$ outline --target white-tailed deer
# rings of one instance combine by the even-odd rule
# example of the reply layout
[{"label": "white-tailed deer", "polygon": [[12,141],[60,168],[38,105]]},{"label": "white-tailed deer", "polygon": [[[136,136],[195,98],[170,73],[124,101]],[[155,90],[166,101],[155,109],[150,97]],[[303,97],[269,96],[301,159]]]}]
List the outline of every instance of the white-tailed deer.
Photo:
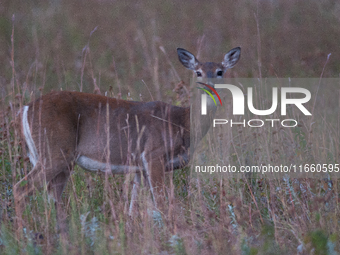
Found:
[{"label": "white-tailed deer", "polygon": [[[142,172],[146,179],[152,194],[155,206],[162,200],[161,196],[164,180],[165,172],[182,168],[188,164],[189,158],[188,151],[190,144],[190,107],[186,108],[174,106],[161,102],[136,102],[120,100],[103,96],[78,92],[60,91],[47,94],[23,107],[20,120],[21,132],[29,151],[29,158],[34,167],[29,174],[16,184],[14,188],[17,216],[21,217],[21,204],[24,198],[35,190],[43,187],[44,183],[48,184],[48,190],[54,197],[56,201],[60,200],[62,193],[75,163],[85,170],[92,171],[109,171],[115,174],[136,173],[134,186],[131,199],[130,214],[137,192],[137,187],[141,180]],[[198,77],[206,77],[211,78],[222,77],[226,70],[233,67],[240,58],[240,48],[234,48],[226,54],[222,63],[201,63],[189,52],[181,48],[177,49],[179,59],[185,67],[194,71]],[[209,104],[213,111],[215,111],[215,104]],[[203,135],[208,131],[204,130]]]}]

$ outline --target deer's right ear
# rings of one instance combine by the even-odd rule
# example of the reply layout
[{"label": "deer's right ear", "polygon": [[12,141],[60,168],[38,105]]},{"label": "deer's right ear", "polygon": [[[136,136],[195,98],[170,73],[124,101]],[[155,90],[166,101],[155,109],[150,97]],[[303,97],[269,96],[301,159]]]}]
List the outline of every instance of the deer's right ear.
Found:
[{"label": "deer's right ear", "polygon": [[180,48],[177,48],[178,58],[179,56],[179,61],[187,68],[191,70],[196,70],[196,67],[198,63],[198,61],[194,55],[188,51],[184,49]]}]

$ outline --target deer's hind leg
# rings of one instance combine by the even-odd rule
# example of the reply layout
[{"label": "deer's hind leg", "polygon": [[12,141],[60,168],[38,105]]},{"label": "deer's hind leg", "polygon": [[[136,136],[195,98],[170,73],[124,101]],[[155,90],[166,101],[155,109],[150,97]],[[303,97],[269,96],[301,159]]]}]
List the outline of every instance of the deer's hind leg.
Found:
[{"label": "deer's hind leg", "polygon": [[[22,215],[24,211],[26,204],[26,198],[31,195],[37,190],[41,190],[44,186],[48,188],[49,197],[53,196],[56,201],[56,205],[57,213],[58,215],[59,207],[58,203],[60,199],[64,188],[70,175],[70,165],[67,161],[60,162],[53,167],[55,168],[48,167],[39,160],[28,174],[17,183],[13,186],[13,192],[15,204],[15,209],[19,232],[23,226],[23,222]],[[55,175],[51,174],[53,173],[58,173]],[[59,215],[63,215],[61,212]],[[59,216],[56,217],[60,218]]]},{"label": "deer's hind leg", "polygon": [[67,170],[60,173],[56,176],[49,182],[48,187],[49,195],[54,197],[54,198],[58,203],[61,199],[61,196],[69,178],[71,168],[68,172]]},{"label": "deer's hind leg", "polygon": [[36,164],[31,171],[14,186],[13,191],[15,202],[15,208],[17,217],[21,217],[24,207],[24,201],[26,196],[32,195],[35,190],[40,188],[44,185],[45,181],[45,174],[43,168],[43,167],[40,162],[37,162]]},{"label": "deer's hind leg", "polygon": [[51,172],[47,169],[45,169],[45,166],[38,162],[29,173],[17,183],[14,185],[13,192],[15,201],[15,205],[17,213],[17,216],[21,217],[21,214],[24,206],[25,198],[33,194],[35,190],[40,190],[44,185],[48,185],[49,194],[50,193],[58,202],[69,177],[69,166],[59,166],[58,169],[64,169],[53,177],[45,173]]},{"label": "deer's hind leg", "polygon": [[49,197],[53,196],[55,200],[56,215],[57,221],[57,225],[62,235],[66,238],[65,235],[67,231],[67,229],[66,220],[67,216],[62,204],[61,199],[62,194],[65,187],[69,178],[71,169],[67,170],[60,173],[56,176],[49,182],[48,187]]}]

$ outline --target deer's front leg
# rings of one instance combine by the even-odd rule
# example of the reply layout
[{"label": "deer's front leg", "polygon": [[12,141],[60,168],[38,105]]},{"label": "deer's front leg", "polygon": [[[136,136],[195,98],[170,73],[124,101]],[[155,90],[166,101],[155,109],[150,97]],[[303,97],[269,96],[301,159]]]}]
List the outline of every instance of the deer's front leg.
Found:
[{"label": "deer's front leg", "polygon": [[132,192],[130,205],[129,212],[129,213],[130,218],[133,214],[133,208],[138,194],[138,190],[140,186],[141,182],[141,172],[140,174],[139,172],[135,174],[133,188]]},{"label": "deer's front leg", "polygon": [[156,208],[164,213],[165,207],[165,189],[164,185],[165,171],[165,167],[164,160],[160,157],[153,157],[153,153],[148,155],[143,153],[142,157],[144,169],[144,174],[150,189],[154,204]]}]

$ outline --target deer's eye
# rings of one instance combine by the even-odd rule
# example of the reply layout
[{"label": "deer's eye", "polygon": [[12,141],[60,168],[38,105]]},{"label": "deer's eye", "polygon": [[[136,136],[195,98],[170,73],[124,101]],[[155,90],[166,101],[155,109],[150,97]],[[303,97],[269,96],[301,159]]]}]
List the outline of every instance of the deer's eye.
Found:
[{"label": "deer's eye", "polygon": [[217,76],[222,76],[223,74],[224,73],[220,70],[221,71],[217,71]]},{"label": "deer's eye", "polygon": [[196,71],[197,77],[201,77],[202,75],[202,73],[198,71],[197,72]]}]

